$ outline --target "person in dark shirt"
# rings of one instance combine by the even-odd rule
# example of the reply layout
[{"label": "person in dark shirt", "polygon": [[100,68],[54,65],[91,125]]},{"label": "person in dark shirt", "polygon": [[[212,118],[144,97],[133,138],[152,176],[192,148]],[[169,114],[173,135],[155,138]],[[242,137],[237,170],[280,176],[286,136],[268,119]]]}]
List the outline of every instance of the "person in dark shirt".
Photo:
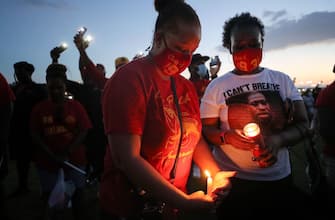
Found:
[{"label": "person in dark shirt", "polygon": [[8,173],[8,137],[10,121],[11,116],[13,108],[13,101],[16,99],[6,80],[0,72],[0,220],[7,220],[8,216],[6,212],[5,199],[5,192],[3,182]]},{"label": "person in dark shirt", "polygon": [[11,158],[16,160],[16,168],[18,176],[18,185],[15,191],[8,196],[12,197],[19,196],[29,192],[28,180],[30,165],[35,148],[30,134],[29,125],[30,114],[32,109],[35,104],[47,98],[47,91],[45,85],[36,83],[32,79],[32,75],[34,72],[34,66],[26,61],[21,61],[14,64],[14,77],[16,81],[11,87],[16,97],[14,104],[13,114],[10,129],[10,136],[9,140],[10,146]]}]

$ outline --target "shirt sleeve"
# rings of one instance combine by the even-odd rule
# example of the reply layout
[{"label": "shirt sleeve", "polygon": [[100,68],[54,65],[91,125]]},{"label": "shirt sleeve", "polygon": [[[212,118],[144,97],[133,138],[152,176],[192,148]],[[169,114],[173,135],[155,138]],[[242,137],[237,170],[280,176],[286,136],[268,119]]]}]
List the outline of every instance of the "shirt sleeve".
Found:
[{"label": "shirt sleeve", "polygon": [[104,74],[103,74],[97,69],[96,65],[92,62],[89,63],[89,64],[85,66],[84,70],[81,72],[82,76],[82,77],[89,78],[99,89],[103,89],[107,80],[107,79]]},{"label": "shirt sleeve", "polygon": [[145,100],[145,90],[148,89],[143,84],[142,78],[135,72],[131,72],[127,68],[123,68],[117,72],[109,79],[103,92],[102,103],[103,117],[106,134],[113,133],[138,134],[141,135],[143,131],[145,122],[146,108],[147,104]]},{"label": "shirt sleeve", "polygon": [[203,118],[214,118],[219,117],[220,111],[220,106],[217,102],[217,89],[214,83],[213,82],[208,85],[202,98],[200,104],[200,117]]}]

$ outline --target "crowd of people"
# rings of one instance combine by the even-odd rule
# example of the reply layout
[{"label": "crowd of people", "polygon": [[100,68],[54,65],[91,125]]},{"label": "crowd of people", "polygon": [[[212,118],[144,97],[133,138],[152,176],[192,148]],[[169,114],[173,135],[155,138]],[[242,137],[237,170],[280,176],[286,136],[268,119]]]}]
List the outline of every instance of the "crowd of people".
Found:
[{"label": "crowd of people", "polygon": [[[38,174],[43,204],[40,215],[45,219],[64,219],[63,209],[72,207],[74,219],[85,219],[85,187],[92,182],[98,183],[99,215],[101,220],[122,219],[180,219],[183,213],[215,213],[216,219],[241,219],[246,217],[267,219],[269,214],[284,218],[291,217],[327,216],[330,212],[330,201],[334,201],[334,163],[335,151],[331,125],[334,120],[333,83],[313,98],[311,91],[301,94],[287,74],[260,65],[262,60],[265,31],[262,21],[248,12],[237,14],[224,23],[222,46],[231,54],[235,68],[218,77],[221,64],[220,59],[212,59],[208,69],[205,64],[211,58],[194,52],[198,48],[201,38],[201,23],[195,10],[183,0],[156,0],[154,5],[158,14],[155,25],[152,44],[148,54],[134,57],[131,61],[126,57],[121,56],[115,60],[115,71],[109,79],[103,64],[93,62],[86,50],[89,44],[84,38],[84,32],[78,32],[74,37],[73,41],[79,53],[78,69],[81,73],[82,84],[68,79],[66,65],[58,62],[63,51],[56,47],[50,51],[51,63],[46,69],[46,83],[37,83],[32,80],[34,65],[22,60],[14,64],[15,83],[11,84],[0,74],[0,108],[1,112],[0,139],[0,184],[8,173],[8,160],[15,160],[18,179],[17,188],[6,197],[0,185],[0,218],[6,219],[5,201],[9,198],[25,195],[29,190],[29,172],[32,161]],[[310,195],[298,189],[292,181],[291,156],[288,150],[311,134],[321,136],[325,143],[321,156],[325,163],[326,194]],[[192,168],[209,172],[206,189],[200,188],[190,192],[188,185],[192,175]],[[62,200],[55,203],[51,198],[61,175],[62,176],[70,205]],[[245,129],[251,122],[254,126],[255,136]],[[189,80],[180,75],[186,68],[190,73]],[[321,214],[317,208],[321,203],[327,210]]]}]

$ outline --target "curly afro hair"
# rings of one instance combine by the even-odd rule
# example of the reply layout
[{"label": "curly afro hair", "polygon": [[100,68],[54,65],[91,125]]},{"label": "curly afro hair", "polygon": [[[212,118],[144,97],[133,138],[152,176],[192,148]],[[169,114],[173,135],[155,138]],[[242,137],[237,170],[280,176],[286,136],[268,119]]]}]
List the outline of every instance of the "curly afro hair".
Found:
[{"label": "curly afro hair", "polygon": [[230,50],[231,42],[231,33],[233,28],[239,26],[255,26],[259,27],[262,37],[262,41],[263,41],[265,33],[264,28],[264,26],[261,20],[254,16],[253,16],[248,12],[243,12],[245,13],[238,14],[226,21],[223,28],[224,29],[223,34],[223,40],[222,42],[224,47]]}]

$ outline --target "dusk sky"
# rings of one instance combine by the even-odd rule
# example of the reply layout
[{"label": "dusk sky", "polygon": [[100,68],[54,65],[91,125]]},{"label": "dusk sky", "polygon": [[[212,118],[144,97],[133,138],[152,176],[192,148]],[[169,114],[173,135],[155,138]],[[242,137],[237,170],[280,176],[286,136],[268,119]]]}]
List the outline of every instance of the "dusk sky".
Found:
[{"label": "dusk sky", "polygon": [[[154,9],[153,0],[98,0],[94,1],[82,0],[0,0],[0,7],[1,18],[0,23],[1,35],[0,70],[10,83],[14,81],[13,72],[13,63],[20,61],[26,61],[31,63],[36,67],[32,78],[37,82],[45,83],[45,70],[51,62],[49,53],[52,48],[66,42],[69,47],[62,55],[59,61],[68,67],[68,78],[77,81],[81,81],[78,66],[79,54],[73,43],[73,37],[80,26],[88,27],[87,34],[92,36],[93,40],[87,51],[93,62],[105,64],[109,77],[114,71],[114,59],[119,56],[125,56],[132,59],[136,53],[143,51],[151,45],[157,13]],[[202,39],[196,52],[210,56],[219,55],[222,62],[222,67],[218,75],[221,75],[233,68],[232,58],[226,49],[222,47],[222,34],[224,22],[238,13],[249,11],[252,14],[260,18],[266,26],[263,59],[261,66],[267,67],[287,73],[292,79],[296,78],[297,85],[304,84],[314,84],[321,81],[326,84],[335,79],[332,69],[335,62],[335,0],[252,0],[186,0],[197,11],[202,24]],[[184,71],[183,76],[188,77],[188,71]]]}]

